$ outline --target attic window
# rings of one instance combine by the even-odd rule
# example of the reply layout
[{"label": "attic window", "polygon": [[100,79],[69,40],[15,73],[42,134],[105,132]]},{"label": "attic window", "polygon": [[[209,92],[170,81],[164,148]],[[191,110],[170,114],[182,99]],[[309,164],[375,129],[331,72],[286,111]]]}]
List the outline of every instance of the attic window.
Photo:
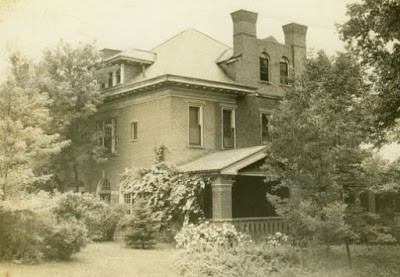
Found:
[{"label": "attic window", "polygon": [[113,73],[111,72],[109,73],[108,74],[108,86],[109,88],[113,86]]},{"label": "attic window", "polygon": [[116,76],[116,84],[120,84],[121,82],[121,69],[117,69],[115,74]]},{"label": "attic window", "polygon": [[287,58],[283,57],[282,57],[280,61],[280,82],[281,84],[288,85],[289,83],[289,62]]},{"label": "attic window", "polygon": [[260,80],[263,81],[270,81],[269,70],[269,57],[267,53],[266,52],[262,52],[259,59],[260,73]]}]

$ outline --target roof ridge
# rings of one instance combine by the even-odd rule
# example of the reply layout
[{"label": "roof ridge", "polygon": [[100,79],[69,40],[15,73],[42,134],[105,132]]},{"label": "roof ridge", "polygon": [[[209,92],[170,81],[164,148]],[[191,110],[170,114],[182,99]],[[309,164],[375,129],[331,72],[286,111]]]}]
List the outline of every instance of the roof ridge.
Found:
[{"label": "roof ridge", "polygon": [[190,31],[194,31],[202,35],[203,36],[208,38],[228,48],[232,48],[231,47],[217,40],[209,35],[206,34],[192,27],[190,27],[180,32],[166,40],[160,44],[152,48],[150,51],[154,51],[157,47],[158,48],[163,45],[186,32]]}]

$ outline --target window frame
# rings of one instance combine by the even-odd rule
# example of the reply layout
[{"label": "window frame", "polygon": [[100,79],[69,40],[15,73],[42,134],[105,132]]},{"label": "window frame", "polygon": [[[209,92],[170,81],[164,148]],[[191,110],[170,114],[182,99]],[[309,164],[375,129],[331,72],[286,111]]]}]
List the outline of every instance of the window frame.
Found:
[{"label": "window frame", "polygon": [[[138,121],[136,120],[132,120],[130,123],[130,141],[133,142],[138,141],[139,139],[138,135],[139,133]],[[132,127],[134,126],[136,125],[136,128],[134,128]],[[135,130],[136,129],[136,132]]]},{"label": "window frame", "polygon": [[267,123],[268,129],[268,134],[270,129],[269,127],[270,123],[271,113],[270,111],[260,111],[260,129],[261,141],[261,145],[265,145],[264,135],[263,128],[264,127],[263,122],[263,115],[265,115],[268,121]]},{"label": "window frame", "polygon": [[[270,58],[267,52],[264,51],[260,54],[259,59],[259,80],[262,82],[266,82],[270,83],[271,82],[270,69]],[[262,76],[262,72],[266,70],[263,70],[262,71],[263,67],[262,60],[267,60],[266,71],[267,79],[263,79]]]},{"label": "window frame", "polygon": [[[203,105],[201,104],[189,103],[188,108],[188,122],[187,126],[188,134],[188,147],[199,148],[203,148],[204,144],[204,130]],[[199,110],[199,114],[198,114],[200,130],[200,144],[191,144],[190,141],[190,109],[191,107],[200,109]]]},{"label": "window frame", "polygon": [[[290,69],[290,65],[289,61],[285,56],[281,57],[279,64],[279,75],[280,85],[289,85],[289,81],[290,73],[289,74]],[[282,82],[282,74],[281,65],[284,64],[286,65],[287,72],[286,70],[285,80],[286,81]]]},{"label": "window frame", "polygon": [[[125,207],[127,212],[130,214],[132,213],[133,207],[133,194],[131,193],[124,193],[123,196],[123,203]],[[127,203],[127,197],[125,196],[129,195],[129,203]]]},{"label": "window frame", "polygon": [[[101,126],[101,131],[100,129],[101,134],[99,143],[101,147],[103,147],[107,149],[109,149],[110,150],[106,152],[109,154],[114,154],[118,153],[118,135],[117,130],[118,130],[117,126],[118,122],[117,117],[110,117],[112,118],[107,118],[100,120],[97,121],[97,127],[99,128],[100,124]],[[111,119],[111,149],[105,146],[106,123],[106,122]]]},{"label": "window frame", "polygon": [[[106,178],[104,177],[100,179],[98,183],[98,189],[97,194],[100,200],[109,203],[111,203],[111,198],[112,194],[111,189],[111,182]],[[106,181],[108,184],[107,189],[102,189]]]},{"label": "window frame", "polygon": [[[221,143],[222,141],[221,148],[224,149],[236,149],[236,109],[233,107],[222,107],[221,110]],[[233,146],[231,147],[225,147],[224,142],[224,111],[230,111],[231,113],[230,128],[233,129]]]}]

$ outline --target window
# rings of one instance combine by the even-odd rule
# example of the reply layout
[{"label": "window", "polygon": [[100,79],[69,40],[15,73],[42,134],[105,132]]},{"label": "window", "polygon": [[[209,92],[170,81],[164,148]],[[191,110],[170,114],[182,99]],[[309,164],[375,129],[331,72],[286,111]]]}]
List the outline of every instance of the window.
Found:
[{"label": "window", "polygon": [[126,209],[128,213],[132,213],[132,210],[133,198],[131,193],[127,193],[125,194],[124,195],[124,202]]},{"label": "window", "polygon": [[116,79],[116,84],[120,84],[121,82],[121,69],[117,69],[115,73]]},{"label": "window", "polygon": [[261,130],[262,140],[262,144],[266,144],[269,138],[269,120],[270,114],[266,113],[261,113]]},{"label": "window", "polygon": [[109,180],[105,178],[101,178],[98,184],[98,193],[99,197],[101,200],[106,202],[109,203],[111,202],[111,186]]},{"label": "window", "polygon": [[97,122],[97,126],[98,130],[100,133],[99,145],[102,147],[106,148],[106,152],[109,153],[116,153],[118,149],[118,145],[117,126],[117,120],[116,118],[112,118]]},{"label": "window", "polygon": [[202,146],[202,107],[200,106],[189,106],[189,145],[194,146]]},{"label": "window", "polygon": [[113,86],[113,73],[111,72],[109,73],[108,74],[108,88],[109,88]]},{"label": "window", "polygon": [[131,122],[131,141],[137,141],[138,139],[138,123],[136,122]]},{"label": "window", "polygon": [[280,83],[285,85],[289,84],[289,63],[287,59],[283,57],[282,56],[280,63]]},{"label": "window", "polygon": [[223,136],[222,134],[223,140],[222,145],[224,149],[234,148],[235,146],[235,111],[232,109],[223,109],[222,112],[222,130]]},{"label": "window", "polygon": [[270,81],[269,74],[269,57],[267,53],[265,52],[263,52],[260,57],[259,59],[260,65],[260,80],[263,81]]}]

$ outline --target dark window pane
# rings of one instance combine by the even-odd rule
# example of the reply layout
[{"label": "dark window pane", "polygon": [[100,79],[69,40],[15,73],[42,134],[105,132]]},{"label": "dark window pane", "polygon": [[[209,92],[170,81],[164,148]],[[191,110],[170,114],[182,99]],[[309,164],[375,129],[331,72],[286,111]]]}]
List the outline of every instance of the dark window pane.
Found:
[{"label": "dark window pane", "polygon": [[189,107],[189,144],[192,145],[201,145],[201,134],[200,111],[200,107]]},{"label": "dark window pane", "polygon": [[262,132],[262,142],[263,144],[267,142],[268,141],[269,133],[269,124],[268,115],[266,114],[262,114],[261,122]]},{"label": "dark window pane", "polygon": [[133,122],[132,124],[131,122],[131,140],[137,140],[138,138],[138,127],[137,122]]},{"label": "dark window pane", "polygon": [[283,84],[288,84],[288,63],[286,62],[280,62],[280,83]]},{"label": "dark window pane", "polygon": [[260,57],[260,80],[265,81],[269,81],[269,61],[266,55],[265,54]]},{"label": "dark window pane", "polygon": [[108,75],[108,87],[112,87],[113,85],[113,75],[114,74],[110,73]]},{"label": "dark window pane", "polygon": [[120,84],[121,82],[121,71],[122,70],[118,69],[116,71],[116,84]]},{"label": "dark window pane", "polygon": [[109,152],[113,151],[112,150],[112,122],[111,120],[107,120],[105,121],[104,134],[104,146],[107,150]]},{"label": "dark window pane", "polygon": [[233,148],[234,146],[234,129],[232,125],[232,114],[233,114],[232,110],[223,110],[223,148]]}]

